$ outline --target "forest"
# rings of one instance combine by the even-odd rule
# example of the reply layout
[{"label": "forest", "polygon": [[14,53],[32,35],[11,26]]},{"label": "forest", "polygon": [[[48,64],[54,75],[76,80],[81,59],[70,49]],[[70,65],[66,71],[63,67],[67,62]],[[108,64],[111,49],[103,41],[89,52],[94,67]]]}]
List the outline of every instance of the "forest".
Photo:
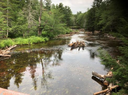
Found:
[{"label": "forest", "polygon": [[[49,40],[55,37],[60,34],[66,34],[72,32],[72,29],[76,29],[81,28],[87,31],[92,32],[95,36],[95,31],[100,31],[100,34],[104,34],[107,33],[121,40],[121,44],[122,45],[118,46],[118,51],[121,53],[115,58],[111,57],[108,53],[101,53],[102,62],[106,67],[113,68],[113,72],[114,76],[110,81],[116,82],[116,83],[124,89],[119,92],[119,94],[124,93],[128,93],[128,61],[127,63],[128,55],[128,16],[127,7],[128,7],[126,2],[121,0],[94,0],[91,8],[86,12],[82,13],[81,11],[76,14],[73,14],[69,6],[64,6],[63,3],[57,4],[58,5],[52,4],[52,0],[1,0],[0,3],[0,47],[1,49],[17,44],[29,44],[48,41]],[[116,60],[119,60],[119,63],[117,64]]]},{"label": "forest", "polygon": [[[63,34],[71,32],[71,29],[67,26],[69,26],[73,23],[71,21],[72,13],[70,7],[66,6],[65,6],[61,3],[58,5],[50,4],[52,3],[51,0],[43,0],[45,1],[40,0],[40,2],[37,0],[17,0],[19,1],[13,0],[2,0],[0,3],[0,37],[2,40],[0,44],[0,48],[3,48],[7,46],[10,46],[14,44],[28,44],[40,42],[44,42],[58,35],[59,34]],[[34,41],[31,40],[35,37],[36,40]],[[10,40],[12,39],[13,37],[14,41]],[[7,39],[10,38],[12,38],[11,39]],[[4,40],[5,39],[7,40]]]},{"label": "forest", "polygon": [[[86,31],[91,31],[93,34],[95,30],[100,31],[101,34],[107,33],[114,36],[119,39],[121,40],[121,42],[120,46],[117,47],[120,54],[115,58],[111,57],[108,53],[103,53],[101,54],[102,62],[106,67],[113,68],[112,70],[114,75],[114,78],[108,81],[115,82],[119,85],[125,90],[121,92],[120,91],[119,95],[124,95],[121,93],[128,93],[128,61],[127,63],[128,55],[128,20],[128,16],[127,7],[128,7],[126,3],[120,0],[103,0],[105,1],[99,0],[94,0],[92,7],[86,13],[82,14],[82,13],[79,15],[82,20],[82,17],[86,17],[85,22],[81,23],[78,23],[82,26],[80,27],[84,27]],[[118,62],[115,61],[118,60]],[[117,95],[116,93],[115,95]]]}]

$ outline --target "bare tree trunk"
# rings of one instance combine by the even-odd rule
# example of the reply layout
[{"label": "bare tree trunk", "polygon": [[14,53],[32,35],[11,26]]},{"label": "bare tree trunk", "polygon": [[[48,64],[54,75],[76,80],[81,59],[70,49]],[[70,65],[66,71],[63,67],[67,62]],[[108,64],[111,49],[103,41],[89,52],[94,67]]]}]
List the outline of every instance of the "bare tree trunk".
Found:
[{"label": "bare tree trunk", "polygon": [[42,5],[42,0],[40,0],[40,10],[39,21],[38,34],[39,35],[41,35],[41,28],[40,30],[41,23],[41,19],[42,13],[42,9],[43,3]]}]

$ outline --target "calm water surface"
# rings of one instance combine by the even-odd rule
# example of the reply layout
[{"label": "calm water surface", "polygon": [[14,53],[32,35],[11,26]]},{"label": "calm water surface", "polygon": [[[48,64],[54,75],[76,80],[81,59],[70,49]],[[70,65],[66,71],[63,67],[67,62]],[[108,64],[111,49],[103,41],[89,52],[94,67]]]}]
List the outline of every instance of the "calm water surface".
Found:
[{"label": "calm water surface", "polygon": [[[79,34],[72,35],[70,40],[66,39],[60,40],[56,40],[50,41],[44,44],[44,43],[32,45],[31,46],[27,45],[26,46],[18,47],[14,50],[11,58],[6,60],[1,60],[0,63],[0,87],[29,94],[32,95],[92,95],[96,92],[101,91],[103,87],[95,81],[92,78],[92,71],[95,71],[102,74],[106,74],[107,72],[104,67],[100,62],[100,58],[96,56],[97,52],[97,49],[101,46],[88,46],[83,49],[76,49],[70,50],[70,48],[66,45],[72,42],[79,41],[83,41],[88,42],[79,37],[85,35],[81,33]],[[48,49],[48,50],[35,50],[41,48],[43,48],[42,47]],[[33,51],[29,52],[29,49],[33,49]],[[50,50],[52,48],[57,48],[54,50]]]}]

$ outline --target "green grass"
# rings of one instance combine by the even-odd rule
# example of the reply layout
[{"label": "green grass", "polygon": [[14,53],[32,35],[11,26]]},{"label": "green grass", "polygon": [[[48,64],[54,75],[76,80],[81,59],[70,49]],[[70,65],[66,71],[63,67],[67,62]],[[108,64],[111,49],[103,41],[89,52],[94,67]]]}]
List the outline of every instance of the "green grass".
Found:
[{"label": "green grass", "polygon": [[36,36],[32,36],[28,38],[21,38],[11,39],[1,40],[0,43],[0,48],[3,48],[8,47],[14,45],[18,45],[31,44],[43,42],[45,42],[49,40],[47,37],[40,37]]}]

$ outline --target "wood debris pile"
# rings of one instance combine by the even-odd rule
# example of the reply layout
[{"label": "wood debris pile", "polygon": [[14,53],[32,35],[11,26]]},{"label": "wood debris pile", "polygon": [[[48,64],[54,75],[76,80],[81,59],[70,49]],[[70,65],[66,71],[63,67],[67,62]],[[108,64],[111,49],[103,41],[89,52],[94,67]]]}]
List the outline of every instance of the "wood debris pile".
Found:
[{"label": "wood debris pile", "polygon": [[0,50],[0,57],[10,57],[11,55],[10,56],[10,51],[18,45],[13,45],[15,46],[10,46],[10,47],[4,50]]},{"label": "wood debris pile", "polygon": [[83,41],[75,41],[77,42],[73,42],[67,45],[70,47],[72,48],[70,49],[79,48],[77,47],[82,48],[80,47],[84,48],[85,46],[85,42]]},{"label": "wood debris pile", "polygon": [[[111,91],[116,88],[120,86],[116,85],[113,85],[113,84],[106,81],[106,78],[112,78],[113,76],[113,75],[112,71],[111,71],[106,74],[108,75],[102,75],[95,72],[92,72],[93,78],[93,79],[97,81],[100,80],[100,82],[97,82],[100,84],[107,87],[108,88],[101,91],[95,93],[92,95],[102,95],[100,94],[107,95],[111,95]],[[95,78],[94,79],[94,77],[95,77]]]}]

